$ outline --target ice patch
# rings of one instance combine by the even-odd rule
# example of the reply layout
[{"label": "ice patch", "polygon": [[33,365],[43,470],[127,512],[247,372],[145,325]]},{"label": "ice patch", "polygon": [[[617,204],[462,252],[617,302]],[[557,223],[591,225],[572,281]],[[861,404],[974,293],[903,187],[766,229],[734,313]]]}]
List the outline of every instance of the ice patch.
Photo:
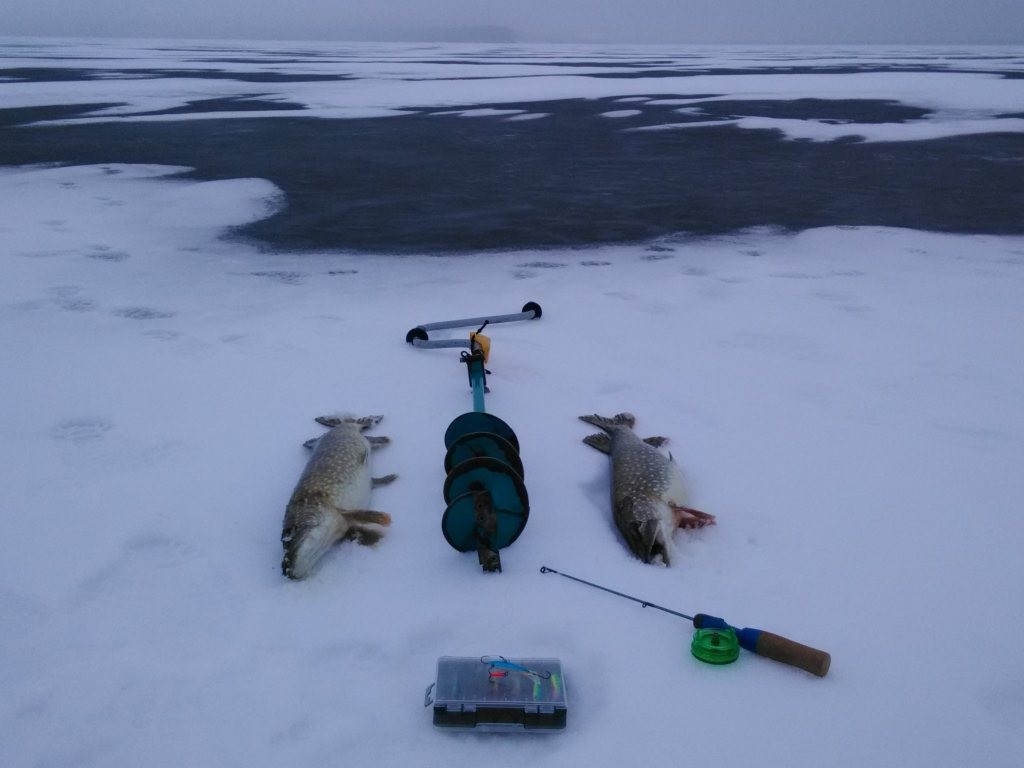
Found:
[{"label": "ice patch", "polygon": [[735,120],[722,119],[718,120],[695,121],[682,123],[670,123],[658,124],[647,126],[641,126],[623,129],[629,131],[656,131],[703,128],[708,127],[718,127],[734,125],[739,121]]},{"label": "ice patch", "polygon": [[[5,62],[8,67],[60,67],[111,76],[33,81],[0,81],[0,100],[11,109],[81,105],[94,109],[86,115],[48,122],[69,124],[119,120],[154,121],[304,117],[353,119],[414,114],[421,109],[449,108],[438,114],[532,120],[522,103],[570,99],[613,99],[621,103],[641,102],[664,106],[714,100],[868,99],[898,103],[945,114],[944,118],[903,127],[891,125],[854,133],[817,121],[764,122],[752,117],[736,123],[743,129],[778,129],[790,137],[824,141],[855,135],[870,141],[907,141],[982,133],[1024,131],[1020,118],[1012,116],[1024,100],[1024,62],[1014,49],[982,48],[917,49],[876,47],[811,50],[793,48],[786,57],[758,48],[705,48],[684,57],[670,50],[665,57],[651,58],[648,48],[627,48],[614,53],[598,47],[582,47],[579,59],[545,47],[515,46],[503,53],[476,46],[421,48],[396,45],[385,50],[359,47],[343,57],[314,45],[293,56],[245,59],[228,43],[218,43],[202,53],[188,46],[117,46],[112,43],[80,51],[55,43],[41,43],[28,49],[15,49]],[[246,99],[278,102],[283,108],[264,110],[204,111],[203,102]],[[172,92],[164,72],[193,74],[174,78]],[[128,70],[152,71],[151,77],[128,76]],[[517,106],[505,109],[495,104],[502,101]],[[798,64],[805,74],[787,71]]]},{"label": "ice patch", "polygon": [[789,140],[833,141],[852,138],[870,142],[917,141],[991,133],[1024,133],[1024,119],[1015,118],[991,119],[944,119],[936,118],[901,123],[877,124],[838,124],[817,120],[804,120],[757,117],[745,117],[730,122],[740,128],[750,130],[770,130],[779,131]]},{"label": "ice patch", "polygon": [[436,115],[456,115],[460,117],[472,118],[479,117],[489,117],[515,115],[525,112],[525,110],[509,109],[479,108],[471,109],[456,111],[437,112]]},{"label": "ice patch", "polygon": [[548,117],[551,113],[526,113],[516,115],[506,118],[507,121],[521,121],[534,120]]}]

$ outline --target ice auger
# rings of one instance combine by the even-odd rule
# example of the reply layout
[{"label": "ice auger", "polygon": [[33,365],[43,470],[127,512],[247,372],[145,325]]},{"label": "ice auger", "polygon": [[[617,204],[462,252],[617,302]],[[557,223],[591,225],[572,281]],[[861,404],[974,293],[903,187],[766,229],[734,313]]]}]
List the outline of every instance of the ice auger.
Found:
[{"label": "ice auger", "polygon": [[[405,341],[419,348],[463,348],[459,361],[466,365],[473,396],[473,410],[456,417],[448,426],[444,436],[446,478],[442,492],[447,506],[442,517],[441,530],[449,544],[459,552],[477,551],[481,567],[488,572],[502,571],[499,550],[513,543],[525,528],[529,513],[529,499],[523,479],[524,469],[519,454],[519,441],[512,428],[501,419],[485,411],[487,363],[490,351],[490,339],[481,332],[490,324],[541,318],[542,310],[536,302],[528,302],[519,313],[439,322],[416,326],[407,333]],[[429,339],[429,331],[478,326],[468,339]]]}]

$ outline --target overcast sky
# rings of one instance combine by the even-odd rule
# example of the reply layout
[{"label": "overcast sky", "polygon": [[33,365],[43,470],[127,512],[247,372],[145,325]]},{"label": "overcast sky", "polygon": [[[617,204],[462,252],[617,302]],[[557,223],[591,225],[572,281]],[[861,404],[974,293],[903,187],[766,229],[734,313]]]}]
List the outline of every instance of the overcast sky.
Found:
[{"label": "overcast sky", "polygon": [[463,39],[473,37],[501,39],[506,30],[519,41],[707,43],[1024,43],[1024,0],[620,0],[281,0],[0,0],[0,35],[211,37],[278,39],[365,40]]}]

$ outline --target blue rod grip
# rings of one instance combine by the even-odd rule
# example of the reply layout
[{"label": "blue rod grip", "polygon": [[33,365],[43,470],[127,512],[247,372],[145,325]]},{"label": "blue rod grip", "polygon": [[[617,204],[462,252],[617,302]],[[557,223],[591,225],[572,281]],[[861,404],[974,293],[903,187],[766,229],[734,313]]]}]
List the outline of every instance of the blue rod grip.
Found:
[{"label": "blue rod grip", "polygon": [[750,628],[735,629],[740,646],[745,649],[752,652],[757,653],[758,643],[762,634],[762,630]]}]

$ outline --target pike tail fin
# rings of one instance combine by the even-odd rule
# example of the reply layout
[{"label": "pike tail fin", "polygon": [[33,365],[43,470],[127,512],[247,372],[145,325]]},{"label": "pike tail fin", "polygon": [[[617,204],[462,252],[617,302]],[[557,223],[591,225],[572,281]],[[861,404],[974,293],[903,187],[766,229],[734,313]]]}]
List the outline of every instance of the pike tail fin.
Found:
[{"label": "pike tail fin", "polygon": [[326,416],[315,417],[315,421],[326,427],[336,427],[343,423],[348,423],[356,425],[362,432],[377,424],[383,419],[383,415],[378,415],[362,417],[354,417],[350,415],[326,415]]},{"label": "pike tail fin", "polygon": [[611,418],[603,417],[596,414],[580,416],[580,420],[597,427],[609,433],[616,427],[625,427],[632,428],[635,422],[635,418],[631,413],[624,412],[618,414]]}]

